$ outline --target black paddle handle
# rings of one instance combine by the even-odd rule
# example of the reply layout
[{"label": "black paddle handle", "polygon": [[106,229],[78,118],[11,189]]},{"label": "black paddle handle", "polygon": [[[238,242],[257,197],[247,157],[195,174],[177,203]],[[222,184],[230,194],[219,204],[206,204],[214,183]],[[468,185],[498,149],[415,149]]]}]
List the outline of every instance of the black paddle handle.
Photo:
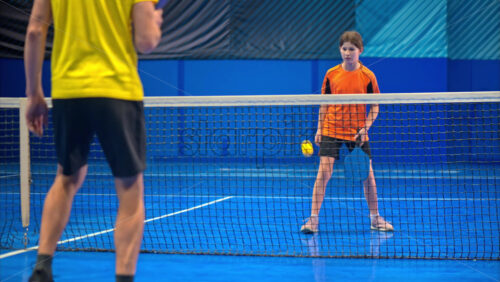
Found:
[{"label": "black paddle handle", "polygon": [[[357,137],[355,143],[355,147],[361,147],[362,140],[361,139],[361,135],[357,135],[359,136]],[[361,130],[360,128],[357,132],[359,133],[360,129]]]}]

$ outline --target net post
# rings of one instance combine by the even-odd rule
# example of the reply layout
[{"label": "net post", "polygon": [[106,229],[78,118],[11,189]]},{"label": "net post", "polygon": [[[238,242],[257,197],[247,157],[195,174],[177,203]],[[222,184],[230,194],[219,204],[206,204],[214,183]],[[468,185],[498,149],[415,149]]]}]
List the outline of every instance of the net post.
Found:
[{"label": "net post", "polygon": [[[26,115],[27,102],[28,102],[26,98],[20,98],[19,119],[19,126],[20,162],[20,189],[21,213],[22,225],[25,230],[25,238],[27,237],[27,233],[30,221],[30,184],[31,180],[30,163],[30,155],[29,132],[26,121]],[[28,242],[24,240],[25,248]]]}]

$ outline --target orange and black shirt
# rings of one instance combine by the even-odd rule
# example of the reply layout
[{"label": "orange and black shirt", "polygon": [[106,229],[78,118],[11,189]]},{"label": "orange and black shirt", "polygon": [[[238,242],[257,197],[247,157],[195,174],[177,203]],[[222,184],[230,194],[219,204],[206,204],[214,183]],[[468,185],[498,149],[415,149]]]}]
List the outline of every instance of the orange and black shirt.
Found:
[{"label": "orange and black shirt", "polygon": [[[377,81],[373,72],[363,65],[355,71],[345,71],[340,64],[326,71],[322,87],[322,94],[359,94],[380,93]],[[366,105],[361,104],[357,105],[328,105],[326,114],[323,121],[322,135],[344,140],[356,141],[354,137],[358,130],[365,126],[366,118]]]}]

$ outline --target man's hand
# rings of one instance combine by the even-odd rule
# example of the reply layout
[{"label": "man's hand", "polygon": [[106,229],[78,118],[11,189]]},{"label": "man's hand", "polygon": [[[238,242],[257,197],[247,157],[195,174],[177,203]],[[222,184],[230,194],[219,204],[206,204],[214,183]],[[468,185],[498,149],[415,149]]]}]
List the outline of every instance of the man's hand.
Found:
[{"label": "man's hand", "polygon": [[140,53],[147,54],[153,51],[159,43],[161,38],[161,25],[163,21],[162,15],[163,11],[162,9],[155,9],[153,2],[145,1],[134,4],[132,13],[132,17],[134,36],[134,44],[136,48]]},{"label": "man's hand", "polygon": [[163,10],[161,9],[156,9],[154,12],[154,21],[160,29],[163,22]]},{"label": "man's hand", "polygon": [[48,108],[44,98],[43,91],[42,93],[30,96],[29,95],[28,102],[26,112],[26,119],[29,130],[38,136],[41,137],[43,134],[44,127],[48,125]]}]

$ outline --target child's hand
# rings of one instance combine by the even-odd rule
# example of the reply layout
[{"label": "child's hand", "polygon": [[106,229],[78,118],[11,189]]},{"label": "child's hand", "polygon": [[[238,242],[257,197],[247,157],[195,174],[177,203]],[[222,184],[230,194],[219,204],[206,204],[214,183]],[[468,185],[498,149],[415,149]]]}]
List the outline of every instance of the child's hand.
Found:
[{"label": "child's hand", "polygon": [[317,146],[320,146],[321,140],[321,132],[322,131],[318,130],[315,136],[314,141]]},{"label": "child's hand", "polygon": [[357,141],[359,137],[360,142],[360,146],[361,146],[365,143],[364,142],[368,141],[368,130],[367,132],[366,128],[361,128],[355,136],[355,138]]}]

